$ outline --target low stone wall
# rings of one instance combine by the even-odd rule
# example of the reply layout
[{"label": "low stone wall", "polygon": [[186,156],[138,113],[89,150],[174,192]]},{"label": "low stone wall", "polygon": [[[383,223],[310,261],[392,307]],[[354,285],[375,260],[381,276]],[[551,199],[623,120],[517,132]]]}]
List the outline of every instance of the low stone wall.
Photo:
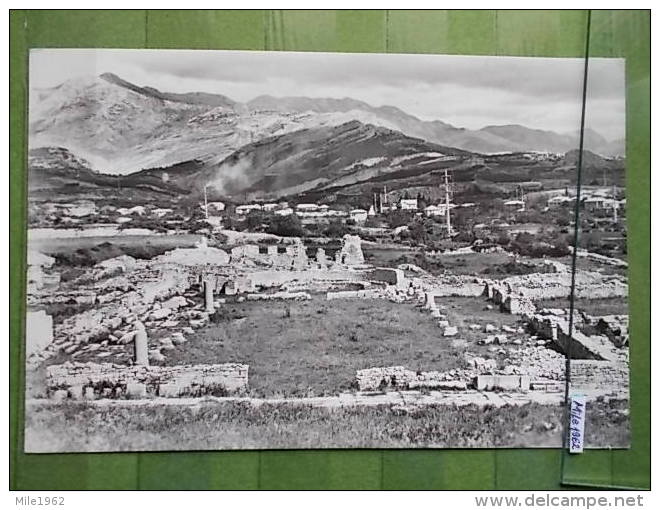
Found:
[{"label": "low stone wall", "polygon": [[484,292],[485,281],[481,279],[472,277],[456,276],[448,276],[443,278],[441,282],[435,281],[429,284],[419,277],[412,280],[412,286],[424,292],[428,292],[437,297],[476,297],[481,296]]},{"label": "low stone wall", "polygon": [[375,268],[364,272],[364,275],[367,280],[377,282],[381,282],[386,284],[395,286],[400,289],[404,289],[407,288],[408,282],[404,275],[404,270],[388,268]]},{"label": "low stone wall", "polygon": [[[510,295],[531,300],[538,300],[560,298],[567,298],[571,292],[571,274],[566,272],[558,272],[556,273],[534,273],[509,277],[499,281],[486,281],[483,294],[498,304],[503,303]],[[576,282],[575,291],[576,297],[581,297],[595,299],[603,298],[626,297],[628,293],[628,287],[621,277],[593,272],[581,271],[576,274]]]},{"label": "low stone wall", "polygon": [[629,389],[629,368],[627,363],[623,362],[614,362],[590,360],[571,360],[571,390],[577,392],[591,392],[596,391],[600,393],[613,392],[627,397]]},{"label": "low stone wall", "polygon": [[326,295],[327,300],[342,299],[376,299],[380,298],[382,293],[377,289],[367,289],[365,290],[352,290],[342,291],[328,292]]},{"label": "low stone wall", "polygon": [[249,301],[258,301],[289,300],[307,300],[311,299],[311,295],[306,292],[274,292],[276,293],[264,294],[247,294],[246,299]]},{"label": "low stone wall", "polygon": [[388,388],[407,389],[418,389],[425,388],[430,389],[463,390],[467,389],[467,385],[466,381],[449,377],[445,374],[437,371],[429,372],[416,372],[408,370],[401,366],[393,366],[391,367],[379,367],[359,370],[356,375],[357,386],[360,391],[375,391]]},{"label": "low stone wall", "polygon": [[69,398],[109,398],[162,396],[166,397],[191,396],[199,396],[207,394],[216,394],[223,395],[247,389],[248,383],[248,365],[233,363],[206,365],[164,366],[126,366],[107,363],[100,364],[90,363],[65,363],[47,367],[47,386],[49,393],[57,398],[62,398],[64,391]]},{"label": "low stone wall", "polygon": [[493,390],[497,389],[501,390],[518,391],[528,391],[530,388],[530,377],[525,375],[478,375],[475,379],[474,384],[477,390]]},{"label": "low stone wall", "polygon": [[618,359],[620,354],[615,346],[604,336],[589,336],[582,333],[577,329],[580,324],[580,318],[576,314],[572,335],[568,335],[569,325],[568,317],[562,316],[537,314],[530,317],[529,325],[532,331],[542,339],[551,340],[565,353],[570,349],[572,359],[589,359],[614,361]]}]

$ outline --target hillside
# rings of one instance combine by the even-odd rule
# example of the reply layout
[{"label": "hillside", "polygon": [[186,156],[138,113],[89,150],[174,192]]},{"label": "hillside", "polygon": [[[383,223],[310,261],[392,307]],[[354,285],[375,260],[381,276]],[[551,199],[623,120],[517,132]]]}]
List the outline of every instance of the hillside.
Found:
[{"label": "hillside", "polygon": [[[425,122],[393,106],[376,107],[353,99],[314,98],[261,96],[243,105],[221,94],[195,93],[175,94],[133,84],[113,74],[105,73],[96,78],[73,79],[53,88],[32,90],[30,100],[30,148],[54,146],[65,147],[79,157],[86,159],[95,170],[116,174],[127,174],[146,168],[171,166],[186,161],[196,160],[217,164],[244,145],[271,137],[304,129],[341,125],[354,120],[400,132],[408,136],[447,146],[480,153],[496,153],[516,151],[542,151],[565,152],[577,146],[577,136],[530,129],[523,126],[491,126],[478,130],[461,129],[438,120]],[[621,152],[624,145],[622,141],[607,142],[596,133],[590,132],[585,146],[595,151],[599,145],[607,156]]]},{"label": "hillside", "polygon": [[244,146],[218,165],[204,170],[195,178],[195,188],[199,190],[204,184],[210,184],[210,192],[222,195],[248,192],[265,197],[276,197],[295,194],[314,189],[318,190],[352,185],[357,182],[386,177],[407,168],[416,167],[420,173],[428,172],[444,159],[451,158],[451,164],[472,157],[470,153],[406,136],[398,132],[353,121],[337,126],[330,126],[304,130],[273,137]]}]

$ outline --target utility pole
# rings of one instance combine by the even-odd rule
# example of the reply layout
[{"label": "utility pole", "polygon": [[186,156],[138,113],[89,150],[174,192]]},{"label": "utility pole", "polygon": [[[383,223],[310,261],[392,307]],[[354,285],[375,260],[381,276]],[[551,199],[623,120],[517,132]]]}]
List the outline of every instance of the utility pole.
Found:
[{"label": "utility pole", "polygon": [[445,214],[447,233],[449,237],[452,232],[450,213],[450,197],[449,182],[449,178],[447,169],[445,169],[444,172],[445,197]]},{"label": "utility pole", "polygon": [[204,204],[205,216],[208,221],[209,216],[208,213],[208,205],[207,190],[208,184],[207,184],[205,185],[204,186]]}]

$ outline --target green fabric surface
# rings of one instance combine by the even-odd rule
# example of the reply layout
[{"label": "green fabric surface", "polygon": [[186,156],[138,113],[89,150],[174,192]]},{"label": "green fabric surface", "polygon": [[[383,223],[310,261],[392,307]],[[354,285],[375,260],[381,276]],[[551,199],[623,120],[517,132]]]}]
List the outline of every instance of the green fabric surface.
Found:
[{"label": "green fabric surface", "polygon": [[592,16],[590,55],[627,58],[627,194],[633,198],[627,205],[630,299],[632,449],[615,451],[599,450],[571,456],[557,449],[499,450],[365,450],[76,454],[24,454],[22,446],[23,354],[22,350],[25,276],[27,58],[29,47],[238,49],[304,51],[419,53],[578,57],[584,56],[587,11],[63,11],[12,11],[10,15],[10,385],[10,487],[19,490],[50,489],[540,489],[560,489],[564,484],[648,488],[650,484],[650,12],[646,11],[595,11]]}]

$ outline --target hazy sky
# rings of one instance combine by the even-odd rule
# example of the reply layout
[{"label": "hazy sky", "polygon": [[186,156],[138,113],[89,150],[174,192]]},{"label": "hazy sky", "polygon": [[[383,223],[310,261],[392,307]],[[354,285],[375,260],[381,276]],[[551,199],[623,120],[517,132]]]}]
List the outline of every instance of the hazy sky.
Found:
[{"label": "hazy sky", "polygon": [[[460,127],[475,129],[494,124],[518,124],[561,132],[573,132],[579,130],[582,80],[585,60],[579,59],[425,55],[176,50],[77,50],[48,49],[30,51],[30,87],[42,88],[55,86],[71,78],[112,72],[131,82],[173,92],[203,91],[222,94],[238,101],[246,101],[260,95],[350,98],[362,100],[374,106],[393,105],[424,120],[438,119]],[[623,59],[589,59],[589,98],[587,104],[587,125],[610,140],[625,137],[625,63]]]}]

